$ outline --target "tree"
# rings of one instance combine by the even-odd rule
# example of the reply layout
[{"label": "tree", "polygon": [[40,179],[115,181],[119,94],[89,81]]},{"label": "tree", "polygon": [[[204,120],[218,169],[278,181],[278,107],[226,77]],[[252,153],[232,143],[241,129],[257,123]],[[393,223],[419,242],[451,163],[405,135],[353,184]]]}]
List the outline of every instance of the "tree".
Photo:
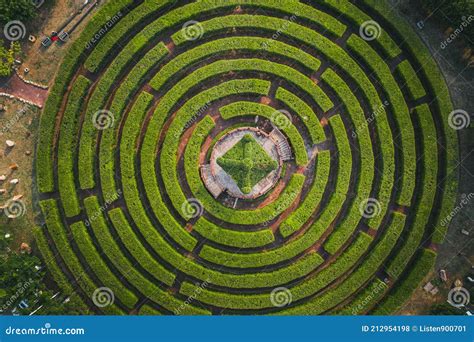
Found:
[{"label": "tree", "polygon": [[26,254],[16,254],[7,255],[6,260],[1,260],[0,267],[0,288],[3,289],[2,294],[0,297],[0,307],[3,310],[11,310],[16,306],[24,299],[31,300],[36,297],[37,291],[43,286],[42,282],[43,272],[38,271],[35,267],[40,265],[39,259],[33,256]]},{"label": "tree", "polygon": [[18,56],[21,51],[21,48],[18,42],[12,42],[9,50],[5,47],[0,45],[0,77],[7,77],[11,75],[13,68],[15,57]]},{"label": "tree", "polygon": [[5,24],[9,22],[14,20],[25,21],[30,19],[34,17],[36,13],[36,8],[31,0],[0,0],[0,24]]}]

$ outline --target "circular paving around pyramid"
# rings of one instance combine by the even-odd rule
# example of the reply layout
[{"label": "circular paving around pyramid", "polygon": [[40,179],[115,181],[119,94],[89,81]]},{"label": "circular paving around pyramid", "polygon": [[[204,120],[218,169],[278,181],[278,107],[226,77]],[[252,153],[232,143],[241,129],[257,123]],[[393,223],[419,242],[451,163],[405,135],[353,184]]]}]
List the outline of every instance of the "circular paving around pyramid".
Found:
[{"label": "circular paving around pyramid", "polygon": [[[75,296],[94,312],[110,314],[389,314],[399,309],[434,263],[437,245],[443,241],[446,228],[442,221],[452,209],[457,189],[453,163],[457,156],[457,132],[448,126],[448,116],[453,110],[446,85],[426,47],[403,21],[390,15],[389,5],[367,0],[356,4],[336,0],[320,1],[147,1],[113,0],[102,7],[68,51],[42,115],[37,151],[36,180],[45,224],[37,231],[37,244],[55,282],[65,292]],[[225,191],[215,198],[202,179],[202,168],[209,160],[213,147],[225,134],[242,127],[258,127],[269,134],[274,126],[287,142],[290,153],[276,182],[263,196],[237,201]],[[114,302],[103,306],[97,300],[98,289],[106,289]]]}]

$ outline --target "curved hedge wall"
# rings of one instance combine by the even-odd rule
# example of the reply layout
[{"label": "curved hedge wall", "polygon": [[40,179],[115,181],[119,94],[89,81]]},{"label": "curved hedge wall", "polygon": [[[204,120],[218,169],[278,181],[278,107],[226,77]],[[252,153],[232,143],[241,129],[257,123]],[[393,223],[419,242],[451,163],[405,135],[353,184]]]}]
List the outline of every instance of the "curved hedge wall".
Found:
[{"label": "curved hedge wall", "polygon": [[[319,1],[209,0],[191,2],[118,0],[105,3],[68,51],[42,115],[37,152],[36,175],[45,225],[37,231],[38,245],[59,288],[78,297],[97,314],[334,314],[390,313],[398,309],[433,265],[435,245],[443,241],[446,228],[439,223],[452,207],[456,192],[455,160],[457,155],[457,136],[446,123],[452,108],[447,87],[426,48],[403,20],[393,16],[380,1],[343,2],[336,0]],[[284,162],[282,177],[268,193],[254,200],[237,200],[224,192],[215,199],[201,177],[201,166],[207,164],[215,140],[235,127],[257,127],[270,133],[277,128],[289,143],[292,157]],[[95,289],[107,287],[115,294],[112,306],[96,306]],[[106,32],[100,29],[119,12],[120,20]]]}]

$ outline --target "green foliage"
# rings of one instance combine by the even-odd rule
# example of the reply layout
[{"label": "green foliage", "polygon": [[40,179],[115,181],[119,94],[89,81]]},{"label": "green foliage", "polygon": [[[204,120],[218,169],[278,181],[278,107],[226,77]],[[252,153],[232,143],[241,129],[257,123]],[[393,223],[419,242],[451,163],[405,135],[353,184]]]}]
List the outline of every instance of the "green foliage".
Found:
[{"label": "green foliage", "polygon": [[[450,166],[456,154],[455,134],[447,129],[445,120],[436,125],[433,119],[447,115],[451,108],[446,87],[425,47],[413,37],[404,22],[395,22],[400,36],[383,29],[378,40],[367,42],[351,32],[371,17],[359,3],[328,0],[317,6],[296,1],[239,0],[216,0],[192,2],[169,12],[161,10],[169,1],[146,0],[124,10],[132,1],[117,0],[104,5],[69,49],[42,115],[37,155],[37,182],[42,198],[59,198],[40,201],[47,227],[36,230],[38,247],[43,255],[52,279],[81,311],[96,288],[102,285],[113,288],[118,303],[102,310],[107,314],[123,314],[145,296],[151,302],[139,311],[140,315],[177,310],[185,314],[209,314],[220,307],[238,310],[270,309],[287,314],[310,314],[327,313],[345,306],[343,313],[368,312],[390,292],[384,308],[391,311],[406,298],[433,263],[421,262],[415,253],[428,230],[436,198],[440,199],[443,214],[450,208],[455,187]],[[281,105],[292,113],[292,124],[279,128],[288,140],[295,160],[286,163],[285,186],[257,202],[244,201],[245,209],[235,209],[229,202],[213,198],[201,180],[200,167],[219,130],[247,123],[254,126],[271,119]],[[218,161],[246,192],[277,166],[256,141],[246,137]],[[287,309],[275,309],[270,300],[270,289],[282,285],[290,288],[294,302]],[[116,125],[99,133],[94,127],[91,117],[100,109],[110,109]],[[371,220],[362,220],[359,205],[370,196],[381,201],[381,213]],[[188,40],[181,25],[193,18],[202,18],[203,40]],[[405,98],[418,99],[433,89],[436,99],[430,107],[421,106],[410,116]],[[107,21],[121,10],[127,13],[94,44],[89,44]],[[182,208],[191,197],[203,206],[202,217],[189,218]],[[390,288],[375,277],[383,268],[395,279],[395,286]],[[408,58],[393,71],[387,62],[400,54]],[[379,0],[370,6],[384,16],[390,13]],[[407,38],[407,46],[396,46],[394,36]],[[397,205],[411,207],[408,221]],[[445,140],[447,152],[438,149],[437,139]],[[423,68],[414,72],[412,61],[415,57]],[[335,44],[339,38],[348,33],[346,45]],[[435,230],[434,241],[442,240],[443,231]],[[446,186],[439,184],[439,175],[447,175]],[[416,274],[405,271],[415,261]],[[366,301],[366,297],[381,287],[381,292]],[[408,92],[400,92],[400,83],[406,83]],[[178,279],[182,281],[178,293],[174,293]],[[415,181],[422,179],[415,195]],[[189,296],[197,300],[183,305]],[[323,74],[316,72],[325,61]],[[61,311],[52,304],[49,312]],[[438,170],[446,160],[446,170]],[[109,198],[116,198],[109,209]],[[212,285],[203,289],[202,281]],[[253,37],[242,36],[253,31]]]},{"label": "green foliage", "polygon": [[77,145],[78,127],[78,120],[80,116],[82,106],[88,90],[91,84],[91,81],[80,75],[74,84],[66,106],[61,126],[58,155],[58,176],[59,190],[64,207],[66,216],[71,217],[80,214],[80,206],[75,187],[74,165],[75,153]]},{"label": "green foliage", "polygon": [[329,178],[330,166],[330,155],[329,151],[323,151],[318,155],[316,173],[316,178],[313,182],[309,191],[304,200],[295,211],[282,221],[279,228],[282,235],[286,237],[299,230],[311,216],[319,205],[324,192],[323,190],[327,183]]},{"label": "green foliage", "polygon": [[12,43],[10,49],[8,49],[2,45],[0,45],[0,77],[7,77],[11,75],[13,71],[13,69],[15,58],[18,52],[18,44],[16,43]]},{"label": "green foliage", "polygon": [[17,20],[25,22],[35,17],[37,9],[36,9],[31,0],[0,0],[0,24],[3,25],[10,21]]}]

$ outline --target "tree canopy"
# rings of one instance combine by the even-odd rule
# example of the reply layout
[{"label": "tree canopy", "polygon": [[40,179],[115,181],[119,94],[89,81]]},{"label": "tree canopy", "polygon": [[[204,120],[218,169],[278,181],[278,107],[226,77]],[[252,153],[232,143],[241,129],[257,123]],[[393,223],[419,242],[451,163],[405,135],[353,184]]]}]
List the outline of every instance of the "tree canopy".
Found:
[{"label": "tree canopy", "polygon": [[14,20],[18,20],[22,21],[30,19],[34,17],[36,9],[31,0],[0,0],[0,24],[4,24],[10,21]]}]

